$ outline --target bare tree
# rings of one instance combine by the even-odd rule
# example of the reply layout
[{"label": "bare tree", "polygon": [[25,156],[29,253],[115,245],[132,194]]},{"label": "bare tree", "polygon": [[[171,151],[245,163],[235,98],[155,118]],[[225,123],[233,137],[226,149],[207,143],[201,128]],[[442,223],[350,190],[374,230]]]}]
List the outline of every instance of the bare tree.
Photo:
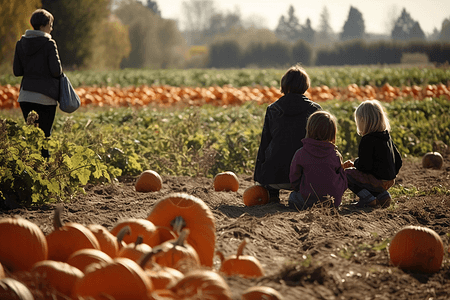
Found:
[{"label": "bare tree", "polygon": [[386,34],[391,35],[391,33],[395,26],[395,24],[397,20],[400,15],[399,9],[397,5],[391,5],[389,9],[388,10],[385,20],[385,25],[384,23],[385,29],[385,33],[388,33]]},{"label": "bare tree", "polygon": [[215,5],[214,0],[191,0],[183,2],[182,7],[183,15],[185,19],[183,23],[185,31],[190,34],[190,44],[202,44],[204,32],[207,30],[210,25],[210,21],[215,12]]}]

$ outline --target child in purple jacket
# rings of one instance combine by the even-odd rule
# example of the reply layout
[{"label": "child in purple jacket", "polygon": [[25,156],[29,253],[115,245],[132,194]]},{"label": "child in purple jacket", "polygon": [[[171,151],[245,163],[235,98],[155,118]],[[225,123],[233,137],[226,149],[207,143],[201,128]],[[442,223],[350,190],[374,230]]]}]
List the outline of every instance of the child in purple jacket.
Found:
[{"label": "child in purple jacket", "polygon": [[341,203],[342,196],[347,187],[347,179],[342,164],[342,157],[335,145],[337,126],[336,118],[328,112],[324,111],[317,111],[308,118],[306,129],[306,136],[302,141],[304,146],[297,150],[292,160],[290,168],[290,181],[294,191],[290,193],[288,204],[290,208],[298,210],[308,208],[319,202],[325,204],[330,198],[334,202],[328,202],[331,206],[338,207]]}]

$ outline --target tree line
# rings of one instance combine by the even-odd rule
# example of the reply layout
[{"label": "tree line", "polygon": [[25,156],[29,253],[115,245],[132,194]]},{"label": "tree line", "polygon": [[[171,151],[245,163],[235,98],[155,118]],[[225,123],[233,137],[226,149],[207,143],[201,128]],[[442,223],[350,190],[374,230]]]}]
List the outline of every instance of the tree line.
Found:
[{"label": "tree line", "polygon": [[26,29],[31,29],[29,18],[34,9],[41,7],[50,11],[55,18],[52,35],[57,44],[64,69],[174,68],[232,68],[255,67],[263,68],[282,67],[295,63],[300,63],[307,66],[399,63],[404,53],[423,53],[431,62],[444,63],[449,58],[450,28],[450,19],[443,20],[441,31],[434,32],[432,41],[426,38],[418,22],[412,19],[405,8],[393,23],[390,40],[368,42],[363,15],[354,7],[350,7],[348,17],[340,33],[334,35],[328,22],[329,13],[325,6],[321,14],[318,30],[314,30],[308,18],[302,25],[291,4],[286,14],[280,17],[277,28],[273,31],[242,19],[239,11],[223,13],[214,9],[214,0],[187,0],[183,2],[183,14],[186,19],[184,31],[180,31],[177,21],[162,18],[156,1],[118,0],[26,0],[10,0],[3,3],[0,8],[0,73],[10,73],[15,44]]}]

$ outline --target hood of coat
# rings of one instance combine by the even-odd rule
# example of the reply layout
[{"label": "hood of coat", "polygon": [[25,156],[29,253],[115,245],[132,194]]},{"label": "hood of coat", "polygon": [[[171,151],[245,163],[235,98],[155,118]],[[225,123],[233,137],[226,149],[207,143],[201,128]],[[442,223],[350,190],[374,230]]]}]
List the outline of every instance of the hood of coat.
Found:
[{"label": "hood of coat", "polygon": [[288,93],[279,98],[274,104],[276,103],[277,107],[281,110],[283,114],[290,115],[296,115],[302,113],[313,105],[315,103],[309,99],[305,96],[300,94]]},{"label": "hood of coat", "polygon": [[22,36],[21,41],[21,45],[23,50],[26,55],[32,55],[42,48],[51,38],[51,35],[45,32],[38,30],[26,30],[25,35]]},{"label": "hood of coat", "polygon": [[324,158],[336,153],[335,149],[335,145],[329,142],[324,141],[320,141],[310,138],[304,138],[303,140],[302,138],[303,147],[302,149],[307,152],[312,156],[319,158]]}]

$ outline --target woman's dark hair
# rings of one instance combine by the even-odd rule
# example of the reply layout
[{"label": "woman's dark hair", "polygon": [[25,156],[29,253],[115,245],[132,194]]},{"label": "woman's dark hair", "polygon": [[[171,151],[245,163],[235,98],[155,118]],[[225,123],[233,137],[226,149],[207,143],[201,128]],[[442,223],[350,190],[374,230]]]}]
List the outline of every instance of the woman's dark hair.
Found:
[{"label": "woman's dark hair", "polygon": [[303,94],[307,91],[310,86],[310,80],[309,76],[303,68],[299,65],[295,65],[288,69],[284,75],[281,80],[281,92],[285,94],[290,93]]},{"label": "woman's dark hair", "polygon": [[31,17],[30,22],[34,30],[39,30],[42,26],[46,26],[50,23],[53,23],[54,18],[52,14],[46,10],[44,9],[37,9],[32,13]]}]

